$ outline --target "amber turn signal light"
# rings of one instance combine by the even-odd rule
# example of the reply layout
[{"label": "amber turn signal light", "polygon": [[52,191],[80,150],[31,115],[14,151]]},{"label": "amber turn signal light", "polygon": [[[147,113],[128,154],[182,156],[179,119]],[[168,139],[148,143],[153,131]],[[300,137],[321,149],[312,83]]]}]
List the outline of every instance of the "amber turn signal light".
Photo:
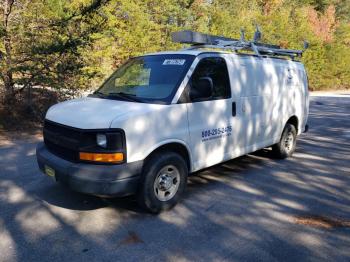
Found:
[{"label": "amber turn signal light", "polygon": [[122,153],[94,153],[80,152],[79,155],[80,160],[89,161],[100,162],[111,163],[115,163],[122,162],[124,159],[124,154]]}]

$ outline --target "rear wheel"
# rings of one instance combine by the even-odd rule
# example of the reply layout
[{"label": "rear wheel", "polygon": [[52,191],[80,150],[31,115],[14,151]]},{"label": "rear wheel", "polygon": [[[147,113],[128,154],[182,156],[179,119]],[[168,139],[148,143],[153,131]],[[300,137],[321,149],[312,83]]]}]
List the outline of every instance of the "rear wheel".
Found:
[{"label": "rear wheel", "polygon": [[297,132],[295,126],[291,124],[287,123],[282,133],[282,135],[280,141],[276,144],[272,146],[272,151],[275,157],[282,159],[284,159],[290,156],[294,153],[296,145]]},{"label": "rear wheel", "polygon": [[170,209],[178,203],[186,186],[187,180],[188,170],[186,162],[179,154],[171,152],[155,153],[146,163],[143,171],[142,178],[137,198],[140,205],[151,213],[158,213],[164,210]]}]

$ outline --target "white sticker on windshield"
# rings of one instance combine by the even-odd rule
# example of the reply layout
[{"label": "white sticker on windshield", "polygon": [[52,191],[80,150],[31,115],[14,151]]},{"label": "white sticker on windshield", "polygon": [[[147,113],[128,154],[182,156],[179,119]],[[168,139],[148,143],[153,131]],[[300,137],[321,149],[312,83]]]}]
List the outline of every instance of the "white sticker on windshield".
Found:
[{"label": "white sticker on windshield", "polygon": [[165,61],[164,59],[163,65],[181,65],[181,66],[185,64],[186,60],[184,59],[166,59]]}]

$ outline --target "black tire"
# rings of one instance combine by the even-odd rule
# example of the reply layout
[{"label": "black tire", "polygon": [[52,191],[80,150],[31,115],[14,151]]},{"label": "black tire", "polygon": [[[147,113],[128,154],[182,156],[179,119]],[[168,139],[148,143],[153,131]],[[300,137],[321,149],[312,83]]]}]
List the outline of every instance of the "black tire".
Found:
[{"label": "black tire", "polygon": [[[280,141],[276,144],[272,146],[272,152],[275,158],[284,159],[291,156],[294,153],[296,145],[297,132],[295,126],[291,124],[287,123],[282,133]],[[291,142],[286,140],[293,138]]]},{"label": "black tire", "polygon": [[[172,152],[162,152],[152,155],[147,161],[144,166],[139,188],[137,195],[137,198],[139,205],[148,211],[156,214],[162,211],[170,209],[176,205],[180,199],[185,189],[187,183],[188,169],[186,162],[179,154]],[[166,188],[170,182],[171,186],[167,193]],[[162,182],[164,177],[166,182]],[[170,191],[171,187],[174,191]],[[163,197],[163,201],[159,199]],[[172,198],[165,200],[168,197]],[[178,188],[174,189],[173,186]]]}]

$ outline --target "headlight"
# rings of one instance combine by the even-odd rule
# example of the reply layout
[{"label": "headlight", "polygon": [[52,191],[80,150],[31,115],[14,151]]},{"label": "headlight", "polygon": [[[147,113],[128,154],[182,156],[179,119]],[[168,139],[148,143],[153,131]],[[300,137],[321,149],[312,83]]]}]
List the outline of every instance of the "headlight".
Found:
[{"label": "headlight", "polygon": [[118,164],[122,163],[126,161],[126,148],[125,135],[123,130],[117,129],[107,129],[105,130],[91,131],[81,135],[81,142],[79,146],[79,159],[83,161],[114,164]]},{"label": "headlight", "polygon": [[107,138],[105,134],[97,134],[96,137],[96,141],[98,145],[104,148],[108,147],[107,146]]}]

